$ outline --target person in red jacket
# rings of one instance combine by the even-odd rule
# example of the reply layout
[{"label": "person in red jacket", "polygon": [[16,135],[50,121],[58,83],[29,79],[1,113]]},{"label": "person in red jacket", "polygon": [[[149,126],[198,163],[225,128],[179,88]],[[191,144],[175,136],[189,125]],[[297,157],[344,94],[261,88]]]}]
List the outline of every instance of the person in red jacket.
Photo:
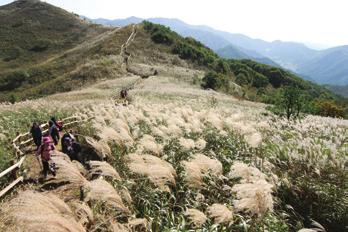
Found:
[{"label": "person in red jacket", "polygon": [[40,156],[42,164],[44,178],[46,178],[49,172],[51,172],[54,177],[56,175],[55,170],[54,168],[50,168],[49,162],[51,159],[52,152],[55,150],[55,146],[51,143],[51,141],[50,137],[44,137],[43,139],[43,143],[39,148],[36,153],[38,159],[38,161]]}]

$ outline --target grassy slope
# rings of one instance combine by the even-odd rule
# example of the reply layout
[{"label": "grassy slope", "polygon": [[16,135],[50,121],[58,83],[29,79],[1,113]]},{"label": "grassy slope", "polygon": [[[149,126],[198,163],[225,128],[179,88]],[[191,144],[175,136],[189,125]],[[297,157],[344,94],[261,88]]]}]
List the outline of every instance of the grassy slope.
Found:
[{"label": "grassy slope", "polygon": [[[122,177],[122,181],[109,181],[118,192],[127,188],[133,200],[129,207],[134,217],[148,219],[153,231],[177,230],[184,231],[195,228],[189,224],[189,220],[184,214],[187,207],[201,210],[209,218],[201,228],[214,231],[213,219],[206,208],[215,203],[225,204],[234,211],[234,222],[230,224],[219,224],[217,231],[245,231],[245,225],[252,232],[267,231],[296,231],[305,226],[311,229],[310,218],[318,221],[329,231],[342,231],[346,217],[346,207],[343,198],[347,188],[343,162],[345,148],[343,143],[347,130],[347,121],[313,116],[306,117],[302,122],[288,122],[271,115],[266,115],[263,104],[237,100],[228,95],[212,91],[203,91],[199,87],[172,77],[172,73],[188,74],[192,79],[196,72],[186,69],[179,69],[167,63],[165,73],[143,80],[138,77],[125,77],[100,83],[86,89],[53,95],[40,99],[8,106],[0,106],[0,125],[4,125],[2,132],[14,137],[15,131],[9,126],[11,122],[23,131],[27,123],[34,118],[45,119],[53,112],[62,112],[67,109],[96,118],[91,124],[82,125],[79,132],[97,138],[105,131],[89,127],[105,121],[104,127],[117,129],[124,121],[130,128],[130,134],[135,143],[124,149],[124,144],[117,146],[110,140],[112,155],[109,160]],[[273,192],[274,204],[274,212],[268,212],[262,217],[238,210],[234,203],[237,197],[229,187],[235,187],[238,180],[228,177],[229,169],[237,160],[252,164],[266,174],[269,181],[274,180],[275,187]],[[144,136],[152,135],[161,150],[158,156],[172,165],[177,173],[176,184],[170,187],[171,193],[159,191],[157,187],[144,176],[130,171],[128,167],[127,155],[134,152],[141,154],[152,154],[151,147],[142,153],[141,148],[147,144],[142,142]],[[190,187],[185,179],[186,175],[181,162],[191,159],[195,153],[202,153],[221,162],[226,179],[222,179],[209,175],[204,179],[205,187],[198,189]],[[129,86],[138,82],[130,92],[133,101],[130,107],[115,106],[109,99],[125,86]],[[96,220],[91,223],[91,229],[101,225],[108,228],[109,220],[103,220],[115,214],[114,209],[100,210],[90,202]],[[207,142],[205,149],[187,148],[180,140],[191,139],[197,142],[200,137]],[[263,143],[257,148],[252,148],[247,144],[253,141],[256,134],[262,135]],[[254,188],[261,190],[258,196],[261,206],[264,195],[261,185]],[[180,125],[178,129],[172,131],[173,125]],[[256,190],[250,189],[246,195],[251,194]],[[71,197],[79,198],[78,193]],[[59,189],[53,193],[59,195]],[[61,199],[72,199],[66,196]]]},{"label": "grassy slope", "polygon": [[[115,74],[115,63],[115,59],[101,60],[96,64],[99,54],[103,56],[119,55],[121,45],[128,37],[130,32],[129,27],[119,31],[113,31],[109,28],[88,24],[82,21],[78,17],[63,10],[45,3],[32,1],[18,1],[0,8],[0,21],[2,26],[0,35],[4,35],[0,43],[0,48],[2,56],[0,60],[0,78],[1,100],[7,100],[10,94],[14,94],[21,98],[36,97],[62,91],[67,91],[80,86],[87,82],[106,77],[111,74]],[[14,50],[19,50],[18,56],[12,56]]]},{"label": "grassy slope", "polygon": [[62,51],[73,47],[86,39],[106,30],[107,29],[94,25],[90,25],[85,22],[80,20],[78,17],[63,10],[43,2],[33,1],[15,1],[13,3],[0,7],[0,39],[0,67],[3,72],[10,69],[26,66],[45,60],[54,54],[61,53]]}]

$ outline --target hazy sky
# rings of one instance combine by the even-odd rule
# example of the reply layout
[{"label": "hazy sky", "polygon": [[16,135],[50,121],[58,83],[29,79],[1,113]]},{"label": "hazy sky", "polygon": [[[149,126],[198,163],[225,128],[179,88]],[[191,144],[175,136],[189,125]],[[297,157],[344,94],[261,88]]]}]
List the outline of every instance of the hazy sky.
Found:
[{"label": "hazy sky", "polygon": [[[203,24],[219,29],[235,33],[241,33],[256,38],[260,38],[268,41],[277,40],[307,42],[329,45],[333,46],[338,45],[348,44],[348,0],[174,0],[72,0],[45,0],[45,1],[68,10],[88,17],[95,18],[103,17],[111,19],[135,16],[143,18],[156,17],[178,18],[190,24]],[[7,0],[0,0],[0,6],[13,1]]]}]

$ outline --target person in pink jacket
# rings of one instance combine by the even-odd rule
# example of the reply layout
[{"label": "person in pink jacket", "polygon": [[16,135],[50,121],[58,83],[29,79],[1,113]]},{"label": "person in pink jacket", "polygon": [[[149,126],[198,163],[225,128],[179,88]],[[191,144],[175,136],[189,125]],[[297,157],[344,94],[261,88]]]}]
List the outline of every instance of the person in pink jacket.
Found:
[{"label": "person in pink jacket", "polygon": [[39,156],[41,159],[43,171],[43,174],[45,179],[50,171],[54,177],[56,175],[54,168],[50,168],[49,162],[51,159],[52,152],[55,150],[55,146],[51,143],[51,141],[50,137],[45,137],[44,136],[42,145],[39,148],[36,153],[36,155],[39,161]]}]

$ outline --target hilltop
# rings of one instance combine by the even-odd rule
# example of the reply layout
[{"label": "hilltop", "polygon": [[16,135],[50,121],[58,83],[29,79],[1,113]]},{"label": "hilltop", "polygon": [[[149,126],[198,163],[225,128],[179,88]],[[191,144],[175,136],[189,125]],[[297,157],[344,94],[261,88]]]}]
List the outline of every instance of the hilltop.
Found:
[{"label": "hilltop", "polygon": [[59,8],[43,2],[30,0],[20,0],[4,6],[0,6],[0,24],[2,25],[0,29],[0,67],[2,72],[11,69],[32,65],[45,60],[51,56],[73,47],[89,38],[93,37],[105,31],[106,28],[96,25],[92,25],[82,20],[76,15],[67,12]]}]

